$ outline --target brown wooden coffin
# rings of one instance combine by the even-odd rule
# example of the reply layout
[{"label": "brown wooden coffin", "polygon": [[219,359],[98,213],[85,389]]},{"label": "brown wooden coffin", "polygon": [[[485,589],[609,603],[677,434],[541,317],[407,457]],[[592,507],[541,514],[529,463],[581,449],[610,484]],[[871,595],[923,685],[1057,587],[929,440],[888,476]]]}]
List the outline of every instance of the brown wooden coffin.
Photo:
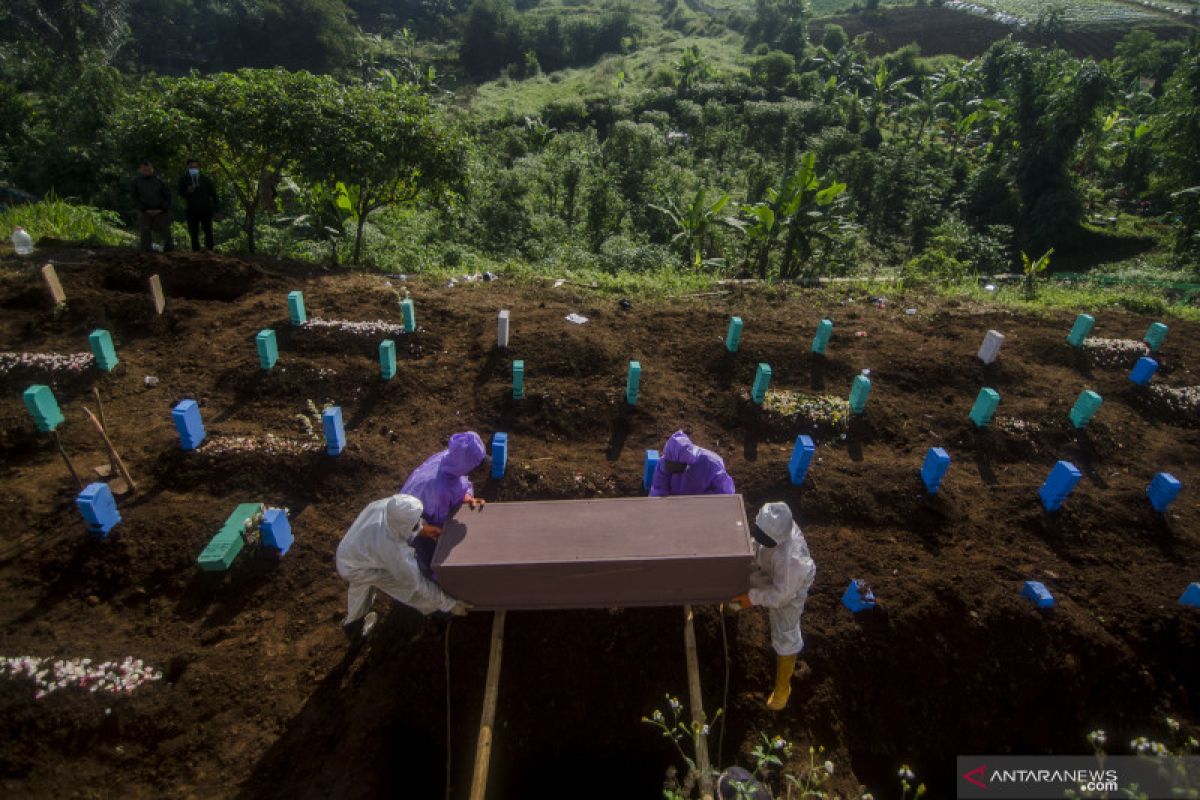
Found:
[{"label": "brown wooden coffin", "polygon": [[448,594],[484,609],[598,608],[712,603],[723,602],[747,589],[753,548],[741,495],[709,495],[665,498],[627,498],[496,503],[474,512],[464,508],[445,525],[433,562],[435,574]]}]

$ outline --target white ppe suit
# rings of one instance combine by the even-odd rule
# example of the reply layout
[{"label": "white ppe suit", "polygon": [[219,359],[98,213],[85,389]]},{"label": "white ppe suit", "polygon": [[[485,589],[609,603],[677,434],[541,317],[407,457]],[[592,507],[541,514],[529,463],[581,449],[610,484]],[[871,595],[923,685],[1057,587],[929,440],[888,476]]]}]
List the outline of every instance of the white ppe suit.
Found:
[{"label": "white ppe suit", "polygon": [[800,653],[804,647],[800,623],[808,592],[814,581],[816,568],[801,530],[794,522],[790,511],[784,503],[772,503],[764,507],[755,522],[767,536],[778,543],[775,547],[768,547],[756,541],[748,595],[752,605],[768,607],[771,632],[772,646],[778,656],[791,656]]},{"label": "white ppe suit", "polygon": [[336,562],[339,575],[349,583],[346,624],[354,622],[367,614],[373,594],[372,588],[378,588],[396,600],[427,615],[437,611],[450,612],[457,602],[420,572],[412,542],[420,528],[422,505],[417,498],[406,495],[397,495],[371,503],[362,510],[337,547]]}]

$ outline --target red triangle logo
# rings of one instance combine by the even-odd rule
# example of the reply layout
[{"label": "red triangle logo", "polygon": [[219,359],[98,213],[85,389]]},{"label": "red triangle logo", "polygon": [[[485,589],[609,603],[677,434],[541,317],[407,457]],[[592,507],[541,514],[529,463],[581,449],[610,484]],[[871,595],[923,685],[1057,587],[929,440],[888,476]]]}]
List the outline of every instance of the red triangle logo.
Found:
[{"label": "red triangle logo", "polygon": [[987,785],[983,782],[986,766],[982,765],[963,774],[963,778],[974,785],[980,788],[986,789]]}]

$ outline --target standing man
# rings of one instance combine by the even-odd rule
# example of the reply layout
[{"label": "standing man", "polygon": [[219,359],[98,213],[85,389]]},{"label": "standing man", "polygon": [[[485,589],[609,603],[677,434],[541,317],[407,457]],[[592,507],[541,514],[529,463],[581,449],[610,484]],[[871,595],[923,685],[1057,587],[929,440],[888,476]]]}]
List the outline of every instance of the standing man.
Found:
[{"label": "standing man", "polygon": [[711,494],[735,494],[734,482],[727,472],[722,459],[711,451],[694,445],[683,431],[677,431],[667,440],[654,473],[649,496],[654,497]]},{"label": "standing man", "polygon": [[206,251],[212,251],[214,246],[213,229],[213,217],[220,209],[219,198],[212,180],[206,175],[201,175],[199,161],[191,158],[187,163],[187,168],[179,183],[179,192],[186,204],[186,219],[193,252],[199,252],[199,233],[202,225]]},{"label": "standing man", "polygon": [[422,504],[416,498],[405,495],[396,495],[370,503],[358,516],[341,541],[336,552],[336,565],[339,575],[349,584],[347,598],[347,614],[342,628],[353,643],[366,636],[377,620],[377,614],[370,609],[377,589],[382,590],[394,599],[426,615],[439,612],[462,616],[468,612],[470,606],[445,594],[441,588],[421,574],[413,544],[421,535]]},{"label": "standing man", "polygon": [[131,193],[134,205],[138,212],[138,223],[141,249],[144,253],[152,250],[152,231],[158,232],[163,240],[163,252],[173,251],[170,208],[171,196],[168,186],[156,175],[152,164],[147,160],[143,160],[138,167],[139,174],[131,181]]},{"label": "standing man", "polygon": [[760,510],[751,528],[755,544],[754,563],[751,570],[749,591],[733,599],[735,607],[763,606],[768,607],[772,646],[777,655],[775,687],[765,704],[769,710],[780,711],[787,705],[791,690],[791,681],[798,655],[804,647],[800,623],[808,592],[815,577],[816,568],[803,535],[786,502],[766,503]]},{"label": "standing man", "polygon": [[481,437],[474,430],[452,434],[447,448],[431,456],[409,475],[400,492],[418,498],[423,505],[425,525],[413,545],[423,572],[432,577],[432,561],[437,541],[447,520],[465,503],[473,510],[484,505],[486,501],[473,497],[473,485],[467,476],[486,460],[486,451]]}]

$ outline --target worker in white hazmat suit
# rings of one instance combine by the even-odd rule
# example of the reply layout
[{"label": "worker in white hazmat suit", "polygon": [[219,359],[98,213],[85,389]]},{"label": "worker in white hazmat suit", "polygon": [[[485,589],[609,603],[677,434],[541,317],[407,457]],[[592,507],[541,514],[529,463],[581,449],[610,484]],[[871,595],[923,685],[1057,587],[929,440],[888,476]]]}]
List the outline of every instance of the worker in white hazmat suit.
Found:
[{"label": "worker in white hazmat suit", "polygon": [[800,623],[808,592],[814,580],[816,568],[803,535],[785,502],[766,503],[760,510],[751,529],[755,542],[754,562],[751,570],[749,591],[733,599],[736,607],[764,606],[768,609],[773,649],[777,655],[775,687],[766,704],[769,709],[777,711],[785,707],[790,696],[791,681],[798,655],[804,647]]},{"label": "worker in white hazmat suit", "polygon": [[360,513],[339,544],[336,559],[338,574],[348,582],[347,615],[342,627],[352,640],[365,636],[378,618],[371,608],[376,588],[398,601],[427,615],[439,611],[461,616],[467,613],[470,606],[449,596],[434,582],[421,573],[412,543],[421,534],[423,506],[418,499],[410,495],[399,494],[371,503]]}]

